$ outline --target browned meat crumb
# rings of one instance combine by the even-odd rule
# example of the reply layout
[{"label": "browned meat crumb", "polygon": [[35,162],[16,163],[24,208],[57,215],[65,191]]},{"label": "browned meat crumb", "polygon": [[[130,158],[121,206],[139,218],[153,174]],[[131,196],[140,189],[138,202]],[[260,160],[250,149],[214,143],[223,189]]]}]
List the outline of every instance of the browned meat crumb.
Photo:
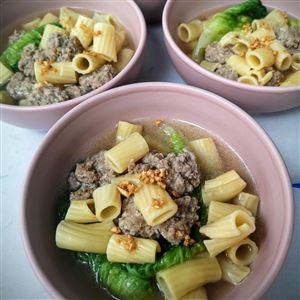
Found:
[{"label": "browned meat crumb", "polygon": [[76,164],[75,175],[78,181],[84,183],[89,183],[87,184],[95,183],[98,179],[98,175],[96,171],[93,166],[93,161],[87,161],[83,163],[78,163]]},{"label": "browned meat crumb", "polygon": [[290,52],[299,51],[300,49],[300,29],[295,27],[278,27],[280,28],[276,28],[275,33],[277,39],[282,42],[282,43],[289,51]]},{"label": "browned meat crumb", "polygon": [[227,65],[221,65],[216,68],[215,73],[225,78],[232,80],[237,81],[238,77],[238,73],[232,69],[232,68]]},{"label": "browned meat crumb", "polygon": [[9,45],[13,44],[16,41],[26,33],[26,31],[21,29],[22,30],[14,30],[14,32],[8,37],[8,41]]},{"label": "browned meat crumb", "polygon": [[16,100],[20,100],[25,98],[28,97],[34,88],[34,82],[29,78],[24,76],[24,74],[20,72],[16,72],[11,78],[9,82],[6,87],[6,89],[9,95]]},{"label": "browned meat crumb", "polygon": [[70,193],[70,200],[84,200],[91,199],[92,197],[93,192],[97,187],[97,185],[95,184],[87,184],[83,183],[78,190],[74,191]]},{"label": "browned meat crumb", "polygon": [[223,47],[218,43],[217,42],[213,42],[206,47],[205,52],[205,60],[216,63],[225,64],[228,59],[228,58],[234,54],[230,47]]},{"label": "browned meat crumb", "polygon": [[285,77],[281,72],[276,70],[273,74],[272,78],[271,79],[266,85],[267,86],[279,86],[282,81],[283,81]]}]

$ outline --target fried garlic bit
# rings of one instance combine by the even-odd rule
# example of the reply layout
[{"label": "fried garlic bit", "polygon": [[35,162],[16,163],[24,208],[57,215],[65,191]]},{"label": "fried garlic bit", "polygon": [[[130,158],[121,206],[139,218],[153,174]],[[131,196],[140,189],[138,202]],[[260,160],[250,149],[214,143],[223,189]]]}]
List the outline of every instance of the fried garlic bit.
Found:
[{"label": "fried garlic bit", "polygon": [[163,199],[154,199],[156,198],[152,199],[152,208],[157,209],[161,208],[165,203]]},{"label": "fried garlic bit", "polygon": [[117,226],[113,226],[111,230],[111,232],[118,234],[121,233],[121,229]]},{"label": "fried garlic bit", "polygon": [[120,183],[117,188],[122,195],[126,197],[129,197],[138,191],[138,187],[134,184],[128,181],[124,181]]},{"label": "fried garlic bit", "polygon": [[257,38],[253,39],[250,43],[250,47],[252,50],[260,48],[265,48],[269,47],[272,42],[272,38],[270,37],[264,37],[260,39]]},{"label": "fried garlic bit", "polygon": [[154,123],[158,128],[163,122],[163,120],[159,119],[158,119],[154,121]]},{"label": "fried garlic bit", "polygon": [[127,235],[127,237],[118,238],[117,241],[124,249],[130,252],[131,251],[135,250],[137,248],[137,244],[135,238],[133,236],[129,235]]},{"label": "fried garlic bit", "polygon": [[165,183],[168,173],[166,169],[165,168],[161,168],[161,169],[152,170],[144,171],[139,175],[139,178],[143,183],[148,184],[156,184],[162,188],[165,189],[166,187],[166,183]]},{"label": "fried garlic bit", "polygon": [[195,242],[196,241],[192,239],[189,235],[185,235],[183,245],[185,246],[189,246],[194,244]]}]

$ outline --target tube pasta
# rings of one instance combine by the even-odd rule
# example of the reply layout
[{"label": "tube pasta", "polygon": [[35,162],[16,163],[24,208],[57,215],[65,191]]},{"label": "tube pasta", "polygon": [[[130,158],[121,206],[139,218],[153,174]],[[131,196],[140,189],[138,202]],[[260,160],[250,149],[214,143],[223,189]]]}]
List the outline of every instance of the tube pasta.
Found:
[{"label": "tube pasta", "polygon": [[132,134],[132,133],[137,132],[140,134],[142,134],[143,127],[140,125],[138,125],[123,121],[119,121],[118,124],[116,136],[116,142],[118,143],[124,140]]},{"label": "tube pasta", "polygon": [[282,82],[280,86],[284,87],[287,86],[299,86],[300,84],[300,70],[299,70],[295,72],[290,75]]},{"label": "tube pasta", "polygon": [[296,52],[298,53],[294,53],[292,56],[292,66],[295,70],[299,70],[300,68],[300,52]]},{"label": "tube pasta", "polygon": [[240,205],[237,205],[220,202],[215,201],[211,201],[208,210],[208,215],[207,224],[209,224],[215,222],[224,217],[229,215],[234,212],[238,210],[241,210],[245,212],[251,216],[252,215],[250,211],[244,207]]},{"label": "tube pasta", "polygon": [[200,66],[204,68],[209,71],[213,72],[217,69],[220,64],[218,63],[214,63],[204,60],[200,63]]},{"label": "tube pasta", "polygon": [[241,192],[233,199],[233,203],[244,207],[251,212],[253,216],[256,216],[259,200],[258,196],[254,195],[249,193]]},{"label": "tube pasta", "polygon": [[292,58],[288,51],[280,41],[276,40],[275,40],[270,44],[270,48],[276,53],[275,60],[274,64],[277,69],[281,71],[285,71],[285,70],[289,69],[292,63]]},{"label": "tube pasta", "polygon": [[72,29],[71,32],[71,36],[73,36],[77,37],[81,44],[85,49],[89,47],[93,40],[93,36],[94,22],[92,19],[81,15],[79,15],[75,25]]},{"label": "tube pasta", "polygon": [[246,59],[237,55],[233,55],[227,60],[227,64],[241,76],[248,75],[251,69],[251,67],[247,64]]},{"label": "tube pasta", "polygon": [[229,45],[233,45],[237,43],[238,41],[239,33],[235,32],[233,32],[231,31],[224,35],[218,43],[223,47],[225,47]]},{"label": "tube pasta", "polygon": [[105,61],[99,54],[89,51],[88,52],[80,53],[75,55],[72,61],[72,65],[75,71],[81,74],[86,74],[90,73],[105,63]]},{"label": "tube pasta", "polygon": [[111,179],[111,183],[117,185],[118,185],[126,181],[127,181],[136,185],[137,187],[140,183],[140,180],[138,174],[127,174],[125,175],[114,177]]},{"label": "tube pasta", "polygon": [[14,73],[8,68],[0,61],[0,86],[5,85],[7,83]]},{"label": "tube pasta", "polygon": [[248,65],[252,68],[256,70],[260,70],[266,67],[270,67],[274,64],[275,60],[275,58],[271,49],[267,48],[259,48],[254,50],[246,52],[246,61]]},{"label": "tube pasta", "polygon": [[207,250],[212,257],[214,257],[222,252],[227,249],[237,244],[243,240],[248,236],[255,231],[255,227],[256,226],[252,227],[247,224],[244,224],[238,227],[241,234],[235,237],[231,238],[223,238],[207,240],[204,240],[204,243]]},{"label": "tube pasta", "polygon": [[264,28],[260,28],[251,33],[250,38],[255,39],[255,38],[260,39],[270,39],[272,40],[276,38],[275,34],[272,28],[268,29]]},{"label": "tube pasta", "polygon": [[79,224],[68,221],[61,221],[58,225],[56,229],[56,234],[55,238],[57,247],[70,250],[76,251],[96,253],[106,253],[107,245],[110,238],[112,234],[111,230],[114,226],[113,222],[108,222],[89,224]]},{"label": "tube pasta", "polygon": [[23,29],[27,31],[30,31],[34,29],[39,26],[40,22],[41,22],[41,18],[37,18],[29,22],[22,25]]},{"label": "tube pasta", "polygon": [[38,26],[42,26],[46,24],[53,23],[55,23],[59,21],[59,18],[53,14],[51,13],[47,13],[42,19],[38,25]]},{"label": "tube pasta", "polygon": [[65,220],[70,221],[77,223],[91,223],[96,222],[98,221],[93,211],[94,209],[94,202],[91,198],[87,200],[72,200],[69,207],[66,215]]},{"label": "tube pasta", "polygon": [[135,263],[139,264],[150,263],[154,263],[156,259],[156,252],[160,252],[160,245],[156,240],[140,238],[124,235],[113,234],[110,239],[108,243],[106,254],[107,254],[107,259],[112,262],[127,263]]},{"label": "tube pasta", "polygon": [[192,259],[180,264],[164,270],[158,272],[156,276],[157,281],[166,298],[172,300],[178,300],[191,291],[198,287],[211,282],[215,282],[221,279],[222,274],[221,269],[218,262],[216,258],[210,257],[207,252],[205,252],[198,255]]},{"label": "tube pasta", "polygon": [[203,30],[203,25],[201,20],[197,19],[194,20],[188,23],[182,23],[178,26],[177,30],[177,34],[180,40],[186,43],[188,43],[195,40],[199,37]]},{"label": "tube pasta", "polygon": [[250,43],[249,40],[239,37],[241,38],[238,38],[236,43],[235,44],[232,48],[233,52],[236,54],[241,55],[239,54],[244,54],[248,51],[250,47]]},{"label": "tube pasta", "polygon": [[45,27],[44,32],[42,37],[41,42],[39,47],[43,49],[46,49],[48,44],[48,40],[51,34],[56,32],[61,33],[65,33],[65,30],[57,26],[51,24],[47,24]]},{"label": "tube pasta", "polygon": [[59,22],[64,28],[67,32],[71,32],[71,30],[75,25],[79,16],[80,15],[76,12],[66,7],[63,7],[60,9]]},{"label": "tube pasta", "polygon": [[238,82],[246,84],[255,85],[257,85],[255,86],[259,85],[258,80],[253,76],[242,76],[238,78]]},{"label": "tube pasta", "polygon": [[286,13],[278,9],[274,9],[263,19],[268,22],[272,28],[283,27],[289,26],[288,25],[288,18]]},{"label": "tube pasta", "polygon": [[155,226],[160,224],[164,222],[170,218],[176,213],[178,208],[177,205],[166,191],[157,185],[153,184],[145,184],[135,193],[134,198],[134,202],[139,210],[142,214],[145,220],[148,225]]},{"label": "tube pasta", "polygon": [[127,65],[133,56],[134,54],[134,50],[127,48],[122,48],[118,54],[117,62],[114,65],[114,66],[118,72],[121,72]]},{"label": "tube pasta", "polygon": [[14,99],[5,91],[4,90],[0,90],[0,103],[3,104],[11,104],[11,105],[15,103]]},{"label": "tube pasta", "polygon": [[135,132],[127,138],[109,150],[105,154],[105,158],[106,160],[115,172],[120,173],[124,172],[128,167],[130,161],[136,162],[144,156],[149,152],[149,148],[147,143],[139,132]]},{"label": "tube pasta", "polygon": [[96,23],[94,27],[93,47],[93,51],[100,54],[108,61],[112,61],[116,62],[117,60],[117,55],[116,40],[115,29],[113,25],[102,23]]},{"label": "tube pasta", "polygon": [[126,42],[126,32],[123,30],[115,30],[115,38],[116,48],[116,52],[119,53],[121,49],[122,49]]},{"label": "tube pasta", "polygon": [[248,238],[247,238],[236,245],[226,250],[226,253],[233,263],[237,265],[244,266],[250,265],[255,259],[257,255],[258,251],[258,247],[257,246],[253,241]]},{"label": "tube pasta", "polygon": [[236,285],[237,284],[241,282],[248,276],[250,272],[250,268],[245,266],[239,265],[237,265],[232,262],[224,255],[219,255],[218,260],[219,264],[222,270],[222,279],[228,282]]},{"label": "tube pasta", "polygon": [[202,195],[204,203],[208,206],[211,201],[219,201],[224,202],[228,201],[234,197],[244,189],[247,183],[239,176],[235,170],[231,170],[213,179],[206,180],[202,189]]},{"label": "tube pasta", "polygon": [[264,19],[255,19],[257,20],[253,20],[251,24],[253,30],[255,31],[261,29],[272,30],[272,27],[268,21]]},{"label": "tube pasta", "polygon": [[215,144],[212,138],[208,137],[210,138],[203,138],[195,140],[189,143],[196,157],[200,167],[201,171],[203,172],[210,177],[219,175],[222,172],[223,168],[223,164]]},{"label": "tube pasta", "polygon": [[39,62],[41,61],[38,61],[34,63],[34,67],[35,75],[37,82],[43,83],[46,82],[56,84],[67,84],[76,83],[77,81],[76,73],[74,69],[73,70],[72,62],[64,62],[52,63],[45,61]]},{"label": "tube pasta", "polygon": [[118,191],[116,186],[112,184],[107,184],[94,190],[93,194],[93,198],[95,203],[95,208],[96,218],[100,221],[109,221],[114,219],[120,214],[121,210],[121,197],[119,191]]},{"label": "tube pasta", "polygon": [[206,289],[202,286],[195,289],[183,296],[180,300],[208,300],[207,293],[206,294]]},{"label": "tube pasta", "polygon": [[207,225],[201,227],[199,231],[203,234],[212,239],[225,238],[229,238],[236,237],[241,235],[240,227],[245,224],[249,226],[254,232],[255,228],[255,219],[247,213],[241,210],[236,210],[230,214],[214,222]]}]

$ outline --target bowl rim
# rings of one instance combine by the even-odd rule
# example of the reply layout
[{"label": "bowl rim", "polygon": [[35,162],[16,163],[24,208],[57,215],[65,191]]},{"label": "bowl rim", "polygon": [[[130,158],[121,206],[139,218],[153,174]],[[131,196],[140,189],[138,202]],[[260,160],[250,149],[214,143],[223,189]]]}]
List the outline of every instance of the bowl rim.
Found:
[{"label": "bowl rim", "polygon": [[259,299],[268,289],[278,274],[285,260],[289,250],[293,234],[294,222],[294,201],[292,187],[287,168],[281,155],[272,140],[262,128],[251,116],[236,105],[225,99],[215,94],[202,89],[182,84],[159,82],[148,82],[144,83],[137,83],[123,86],[108,90],[85,101],[68,112],[60,119],[55,123],[45,136],[42,142],[36,150],[28,168],[22,189],[20,212],[20,224],[22,240],[26,255],[34,272],[48,293],[55,299],[65,299],[58,290],[54,287],[41,268],[38,263],[34,253],[35,251],[30,244],[29,239],[30,234],[27,228],[26,212],[26,208],[28,196],[28,190],[35,167],[43,153],[51,144],[52,140],[56,138],[65,127],[84,112],[96,105],[100,105],[109,101],[113,101],[115,96],[140,92],[153,91],[157,92],[168,90],[183,94],[188,94],[200,96],[205,95],[209,96],[211,101],[236,114],[254,131],[257,137],[265,144],[278,168],[278,172],[281,174],[283,191],[285,195],[287,223],[283,230],[281,246],[278,253],[276,263],[274,263],[269,271],[270,276],[266,276],[259,286],[252,294],[252,299]]},{"label": "bowl rim", "polygon": [[[122,71],[120,72],[113,78],[102,86],[85,94],[78,97],[61,102],[57,103],[49,104],[38,106],[23,106],[15,105],[0,103],[0,107],[1,109],[13,112],[19,112],[21,111],[29,113],[31,112],[50,111],[61,109],[70,109],[75,106],[91,97],[103,92],[113,87],[120,80],[125,77],[127,73],[131,70],[140,58],[143,53],[146,43],[147,31],[146,22],[144,16],[141,11],[138,5],[132,0],[125,0],[132,8],[135,12],[139,22],[139,26],[141,29],[141,36],[132,58]],[[78,8],[78,6],[75,7]]]},{"label": "bowl rim", "polygon": [[[170,14],[173,7],[176,3],[176,1],[167,0],[167,2],[164,7],[162,19],[162,26],[165,39],[165,43],[170,45],[171,49],[175,52],[176,56],[183,62],[195,71],[202,74],[210,79],[221,83],[231,88],[236,88],[244,90],[259,92],[268,93],[276,93],[281,94],[295,91],[300,90],[300,86],[277,87],[259,86],[254,86],[238,82],[228,79],[209,71],[202,67],[191,59],[182,51],[173,38],[168,26]],[[268,5],[268,7],[273,8],[277,8],[272,6]]]}]

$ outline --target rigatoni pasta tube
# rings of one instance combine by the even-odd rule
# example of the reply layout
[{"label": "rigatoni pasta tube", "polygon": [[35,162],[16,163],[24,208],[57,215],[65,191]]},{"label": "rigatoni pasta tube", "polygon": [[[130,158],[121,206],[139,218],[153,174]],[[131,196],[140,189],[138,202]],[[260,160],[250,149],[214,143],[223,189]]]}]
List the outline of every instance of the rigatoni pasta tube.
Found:
[{"label": "rigatoni pasta tube", "polygon": [[288,22],[288,18],[286,13],[278,9],[274,9],[263,19],[268,22],[272,28],[275,28],[286,27]]},{"label": "rigatoni pasta tube", "polygon": [[203,30],[203,25],[201,20],[197,19],[194,20],[188,23],[182,23],[178,26],[177,33],[180,40],[186,43],[188,43],[195,40],[199,37]]},{"label": "rigatoni pasta tube", "polygon": [[280,85],[281,86],[295,86],[300,85],[300,70],[297,71],[289,75]]},{"label": "rigatoni pasta tube", "polygon": [[300,52],[296,52],[298,53],[294,53],[292,56],[292,65],[293,69],[298,70],[300,69]]},{"label": "rigatoni pasta tube", "polygon": [[110,238],[112,234],[111,230],[114,226],[113,222],[108,222],[89,224],[80,224],[68,221],[61,221],[58,225],[56,229],[56,234],[55,238],[57,247],[70,250],[76,251],[96,253],[106,253],[107,245]]},{"label": "rigatoni pasta tube", "polygon": [[238,78],[238,82],[246,84],[258,86],[259,84],[258,80],[253,76],[251,75],[247,75],[249,76],[242,76]]},{"label": "rigatoni pasta tube", "polygon": [[232,262],[238,265],[246,266],[251,264],[255,259],[257,255],[258,251],[258,249],[257,245],[253,241],[248,238],[247,238],[236,245],[226,250],[226,255],[230,258]]},{"label": "rigatoni pasta tube", "polygon": [[249,274],[250,272],[250,268],[246,266],[237,265],[232,262],[225,255],[221,255],[218,257],[218,261],[222,270],[222,279],[228,282],[233,284],[237,284],[244,280]]},{"label": "rigatoni pasta tube", "polygon": [[79,16],[79,14],[73,10],[70,9],[66,7],[63,7],[60,9],[59,22],[64,28],[67,32],[70,32],[73,27],[74,27]]},{"label": "rigatoni pasta tube", "polygon": [[241,210],[236,210],[230,214],[210,224],[201,227],[199,232],[212,239],[223,238],[230,238],[238,236],[241,234],[240,227],[246,223],[254,232],[255,228],[255,219],[245,212]]},{"label": "rigatoni pasta tube", "polygon": [[65,30],[57,26],[51,24],[47,24],[45,27],[41,41],[39,47],[43,49],[46,49],[47,47],[49,38],[52,33],[61,33],[61,34],[65,33]]},{"label": "rigatoni pasta tube", "polygon": [[149,152],[149,148],[147,143],[140,133],[135,132],[127,138],[109,150],[105,154],[105,158],[113,170],[118,173],[123,173],[127,169],[129,164],[131,161],[136,162],[144,156]]},{"label": "rigatoni pasta tube", "polygon": [[58,17],[51,13],[47,13],[42,19],[38,25],[38,26],[42,26],[46,24],[53,23],[55,23],[59,21]]},{"label": "rigatoni pasta tube", "polygon": [[208,206],[211,201],[219,201],[224,202],[228,201],[234,197],[244,189],[247,183],[239,176],[235,170],[231,170],[213,179],[206,180],[202,189],[202,195],[204,203]]},{"label": "rigatoni pasta tube", "polygon": [[264,28],[260,28],[251,33],[250,38],[253,39],[257,39],[262,40],[260,39],[272,40],[276,38],[275,34],[272,28],[268,29]]},{"label": "rigatoni pasta tube", "polygon": [[137,174],[125,174],[125,175],[114,177],[111,179],[111,183],[117,185],[118,185],[125,182],[126,181],[130,183],[132,183],[137,186],[138,184],[139,186],[140,182],[139,175]]},{"label": "rigatoni pasta tube", "polygon": [[89,47],[92,42],[93,38],[93,34],[94,22],[95,21],[90,18],[80,15],[79,16],[74,27],[71,31],[71,36],[75,36],[79,40],[81,44],[85,49]]},{"label": "rigatoni pasta tube", "polygon": [[42,83],[46,82],[56,84],[68,84],[75,83],[77,82],[77,78],[75,70],[73,69],[72,62],[61,62],[53,63],[46,61],[36,61],[34,64],[35,77],[37,81],[38,82]]},{"label": "rigatoni pasta tube", "polygon": [[14,73],[8,68],[0,61],[0,86],[1,86],[7,83]]},{"label": "rigatoni pasta tube", "polygon": [[223,168],[223,164],[215,144],[212,138],[201,138],[190,142],[190,145],[196,157],[200,167],[201,171],[205,173],[206,175],[210,177],[219,175]]},{"label": "rigatoni pasta tube", "polygon": [[195,289],[183,296],[180,300],[208,300],[208,299],[205,287],[202,286]]},{"label": "rigatoni pasta tube", "polygon": [[210,257],[207,252],[198,255],[192,259],[185,262],[163,270],[158,272],[156,276],[156,279],[159,285],[165,296],[169,300],[177,300],[181,299],[184,295],[198,287],[211,282],[215,282],[221,279],[222,274],[221,269],[218,262],[216,258]]},{"label": "rigatoni pasta tube", "polygon": [[290,67],[292,63],[292,57],[290,53],[288,51],[279,40],[274,40],[270,45],[270,47],[276,54],[274,63],[276,68],[280,71],[284,71],[290,68]]},{"label": "rigatoni pasta tube", "polygon": [[114,66],[118,72],[121,72],[126,66],[129,62],[133,56],[134,54],[134,50],[128,48],[124,48],[123,50],[122,48],[118,54],[117,62],[114,65]]},{"label": "rigatoni pasta tube", "polygon": [[72,64],[75,71],[81,74],[86,74],[90,73],[105,63],[105,60],[98,54],[90,51],[88,52],[80,53],[75,55],[72,61]]},{"label": "rigatoni pasta tube", "polygon": [[106,254],[107,254],[107,259],[112,262],[144,264],[145,263],[154,263],[156,259],[156,253],[160,251],[160,247],[159,243],[155,240],[149,239],[138,238],[128,235],[123,235],[113,234],[110,239],[108,243]]},{"label": "rigatoni pasta tube", "polygon": [[228,32],[228,33],[224,35],[218,43],[221,45],[219,46],[225,47],[229,45],[233,45],[236,44],[239,36],[240,35],[236,32]]},{"label": "rigatoni pasta tube", "polygon": [[142,125],[133,124],[128,122],[123,121],[119,121],[118,124],[116,136],[116,142],[118,143],[124,140],[132,134],[132,133],[137,132],[141,134],[143,129]]},{"label": "rigatoni pasta tube", "polygon": [[121,211],[121,197],[119,192],[114,184],[107,184],[94,190],[93,195],[93,197],[95,205],[95,210],[96,218],[100,221],[106,221],[115,219],[120,213]]},{"label": "rigatoni pasta tube", "polygon": [[115,30],[115,34],[116,48],[116,52],[119,53],[122,48],[125,44],[126,40],[126,32],[123,30]]},{"label": "rigatoni pasta tube", "polygon": [[232,49],[234,53],[239,55],[244,54],[247,52],[250,46],[250,41],[244,38],[238,38],[237,41],[232,48]]},{"label": "rigatoni pasta tube", "polygon": [[66,220],[78,223],[89,223],[96,222],[98,221],[95,215],[95,213],[91,210],[94,210],[94,202],[91,198],[87,200],[72,200],[68,209],[65,219]]},{"label": "rigatoni pasta tube", "polygon": [[116,42],[115,29],[113,25],[102,23],[96,23],[94,27],[93,46],[93,51],[102,55],[107,61],[111,61],[116,62],[117,60],[117,53]]},{"label": "rigatoni pasta tube", "polygon": [[215,201],[211,201],[208,210],[208,215],[207,224],[213,223],[237,210],[241,210],[251,215],[251,212],[249,211],[244,207],[240,205],[237,205],[231,204]]},{"label": "rigatoni pasta tube", "polygon": [[[5,104],[14,104],[15,102],[15,100],[5,91],[4,90],[0,90],[0,103]],[[20,101],[19,104],[20,106]]]},{"label": "rigatoni pasta tube", "polygon": [[259,200],[258,196],[254,195],[249,193],[241,192],[233,199],[233,203],[244,207],[251,212],[253,216],[256,216]]},{"label": "rigatoni pasta tube", "polygon": [[246,56],[246,61],[248,65],[252,68],[256,70],[260,70],[267,67],[271,67],[274,63],[275,62],[275,58],[271,49],[267,48],[260,48],[251,51],[247,51]]},{"label": "rigatoni pasta tube", "polygon": [[29,22],[22,25],[23,29],[27,31],[31,31],[32,30],[39,26],[39,24],[41,20],[41,18],[36,18],[38,19],[35,19]]},{"label": "rigatoni pasta tube", "polygon": [[227,59],[227,64],[241,76],[248,75],[251,69],[251,67],[247,64],[246,59],[237,55],[233,55]]},{"label": "rigatoni pasta tube", "polygon": [[222,252],[227,249],[239,243],[240,242],[252,233],[254,232],[255,228],[251,227],[246,224],[244,224],[239,227],[241,234],[236,237],[230,238],[223,238],[207,240],[204,240],[204,243],[207,250],[212,257],[214,257]]},{"label": "rigatoni pasta tube", "polygon": [[164,222],[170,218],[176,213],[178,208],[177,205],[166,191],[157,185],[153,184],[145,184],[135,193],[134,198],[134,202],[137,207],[142,214],[145,220],[148,225],[155,226],[160,224]]}]

